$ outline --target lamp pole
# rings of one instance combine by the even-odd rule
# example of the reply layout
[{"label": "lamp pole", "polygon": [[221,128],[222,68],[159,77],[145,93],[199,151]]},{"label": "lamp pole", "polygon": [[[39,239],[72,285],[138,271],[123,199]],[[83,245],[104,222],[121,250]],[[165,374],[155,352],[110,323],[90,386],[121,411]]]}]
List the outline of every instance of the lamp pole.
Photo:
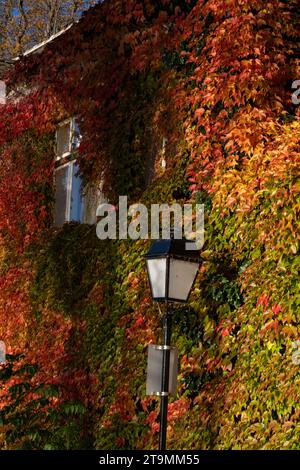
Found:
[{"label": "lamp pole", "polygon": [[[155,350],[160,350],[159,357],[162,361],[161,372],[161,378],[155,374],[151,374],[151,361],[148,362],[147,387],[150,395],[160,396],[160,418],[159,451],[166,451],[168,405],[168,399],[171,387],[173,395],[175,393],[172,380],[172,387],[169,386],[170,374],[171,350],[171,339],[172,313],[169,309],[169,302],[186,303],[196,278],[200,263],[199,249],[187,249],[187,240],[182,238],[174,238],[174,230],[169,239],[161,239],[154,241],[146,255],[146,259],[148,275],[153,300],[159,302],[164,302],[166,308],[162,319],[163,337],[163,346],[155,346]],[[155,384],[154,390],[151,381],[152,379]]]},{"label": "lamp pole", "polygon": [[163,317],[163,344],[162,348],[163,350],[162,373],[162,379],[160,411],[160,425],[159,446],[159,450],[163,451],[166,450],[167,424],[168,405],[169,387],[170,354],[171,345],[171,337],[172,317],[169,311],[167,302],[166,307],[166,312]]}]

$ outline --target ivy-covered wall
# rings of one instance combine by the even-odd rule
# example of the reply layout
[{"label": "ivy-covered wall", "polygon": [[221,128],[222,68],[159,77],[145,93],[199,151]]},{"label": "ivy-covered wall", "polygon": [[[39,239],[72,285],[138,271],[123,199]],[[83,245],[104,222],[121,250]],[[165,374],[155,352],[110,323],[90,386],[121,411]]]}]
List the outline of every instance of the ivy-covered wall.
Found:
[{"label": "ivy-covered wall", "polygon": [[[104,182],[104,190],[112,202],[125,193],[132,202],[155,203],[196,202],[205,204],[206,243],[201,253],[203,262],[189,304],[175,309],[173,343],[178,347],[180,360],[178,396],[169,404],[168,447],[174,449],[299,449],[299,366],[293,358],[294,343],[299,337],[299,138],[299,110],[291,102],[291,84],[299,71],[295,50],[299,43],[297,2],[232,1],[152,2],[113,0],[93,9],[61,40],[45,49],[42,54],[22,59],[8,77],[11,88],[19,83],[39,83],[39,90],[17,102],[1,107],[0,138],[0,213],[1,245],[0,303],[0,335],[9,348],[9,363],[1,369],[0,448],[48,448],[149,449],[157,447],[159,401],[145,395],[147,345],[161,338],[159,311],[150,298],[143,256],[149,248],[149,241],[97,240],[95,227],[70,223],[59,229],[52,228],[53,191],[52,178],[54,155],[52,139],[57,122],[69,115],[79,115],[83,136],[78,157],[84,181]],[[166,171],[159,168],[162,136],[168,137]]]}]

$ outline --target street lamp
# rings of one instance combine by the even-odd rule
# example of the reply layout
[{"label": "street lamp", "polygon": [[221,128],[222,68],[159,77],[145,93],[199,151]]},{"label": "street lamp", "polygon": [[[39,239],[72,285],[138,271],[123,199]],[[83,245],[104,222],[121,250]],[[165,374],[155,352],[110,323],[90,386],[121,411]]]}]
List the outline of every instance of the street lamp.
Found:
[{"label": "street lamp", "polygon": [[159,302],[165,302],[166,308],[163,318],[163,344],[161,347],[163,351],[162,364],[161,390],[159,394],[161,396],[159,450],[166,450],[167,420],[169,385],[172,315],[169,309],[169,302],[178,302],[183,303],[187,302],[194,283],[196,278],[200,263],[199,251],[186,249],[190,243],[183,239],[175,239],[173,234],[170,239],[161,239],[154,242],[146,256],[146,261],[149,281],[153,300]]}]

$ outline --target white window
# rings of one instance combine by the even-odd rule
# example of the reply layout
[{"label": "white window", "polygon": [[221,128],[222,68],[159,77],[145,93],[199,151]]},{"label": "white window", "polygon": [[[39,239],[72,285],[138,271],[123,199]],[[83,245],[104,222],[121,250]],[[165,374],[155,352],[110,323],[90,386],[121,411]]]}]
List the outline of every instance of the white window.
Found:
[{"label": "white window", "polygon": [[70,118],[60,123],[57,129],[56,136],[56,159],[60,160],[69,156],[79,147],[81,137],[78,124],[75,118]]},{"label": "white window", "polygon": [[4,342],[2,341],[0,341],[0,364],[5,364],[6,362],[6,346]]},{"label": "white window", "polygon": [[6,86],[5,82],[0,80],[0,104],[5,104],[6,102]]},{"label": "white window", "polygon": [[78,174],[79,169],[75,159],[76,154],[74,154],[80,143],[80,134],[78,125],[74,117],[59,124],[56,134],[56,158],[58,165],[55,171],[55,199],[54,222],[56,226],[61,226],[66,222],[75,221],[82,222],[83,218],[83,209],[82,186],[81,178]]},{"label": "white window", "polygon": [[165,169],[167,164],[166,159],[166,150],[168,142],[167,138],[163,137],[162,145],[162,149],[161,166],[164,170]]},{"label": "white window", "polygon": [[83,190],[81,177],[79,175],[79,168],[76,159],[76,151],[79,147],[81,138],[79,126],[74,117],[59,123],[56,134],[56,166],[54,178],[55,180],[55,198],[54,221],[55,226],[61,226],[66,222],[75,221],[88,224],[96,224],[96,214],[97,208],[100,202],[104,202],[101,183],[99,187],[88,185]]},{"label": "white window", "polygon": [[83,205],[81,191],[81,179],[78,173],[78,166],[74,160],[58,167],[55,172],[55,209],[54,220],[56,226],[62,226],[65,222],[74,221],[82,222],[83,216]]}]

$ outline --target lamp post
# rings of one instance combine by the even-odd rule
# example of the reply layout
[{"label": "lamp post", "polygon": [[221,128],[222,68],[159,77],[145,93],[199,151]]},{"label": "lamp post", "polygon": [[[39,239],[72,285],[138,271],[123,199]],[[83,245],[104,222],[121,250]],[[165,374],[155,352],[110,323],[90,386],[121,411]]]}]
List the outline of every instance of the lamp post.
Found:
[{"label": "lamp post", "polygon": [[146,256],[146,261],[149,281],[153,300],[159,302],[164,302],[166,307],[162,322],[163,330],[163,344],[161,347],[163,351],[162,364],[160,417],[159,450],[166,450],[167,424],[170,358],[171,342],[172,312],[171,314],[168,304],[175,302],[186,303],[195,281],[200,263],[199,250],[186,250],[187,240],[183,239],[174,239],[173,233],[170,239],[161,239],[154,242]]}]

